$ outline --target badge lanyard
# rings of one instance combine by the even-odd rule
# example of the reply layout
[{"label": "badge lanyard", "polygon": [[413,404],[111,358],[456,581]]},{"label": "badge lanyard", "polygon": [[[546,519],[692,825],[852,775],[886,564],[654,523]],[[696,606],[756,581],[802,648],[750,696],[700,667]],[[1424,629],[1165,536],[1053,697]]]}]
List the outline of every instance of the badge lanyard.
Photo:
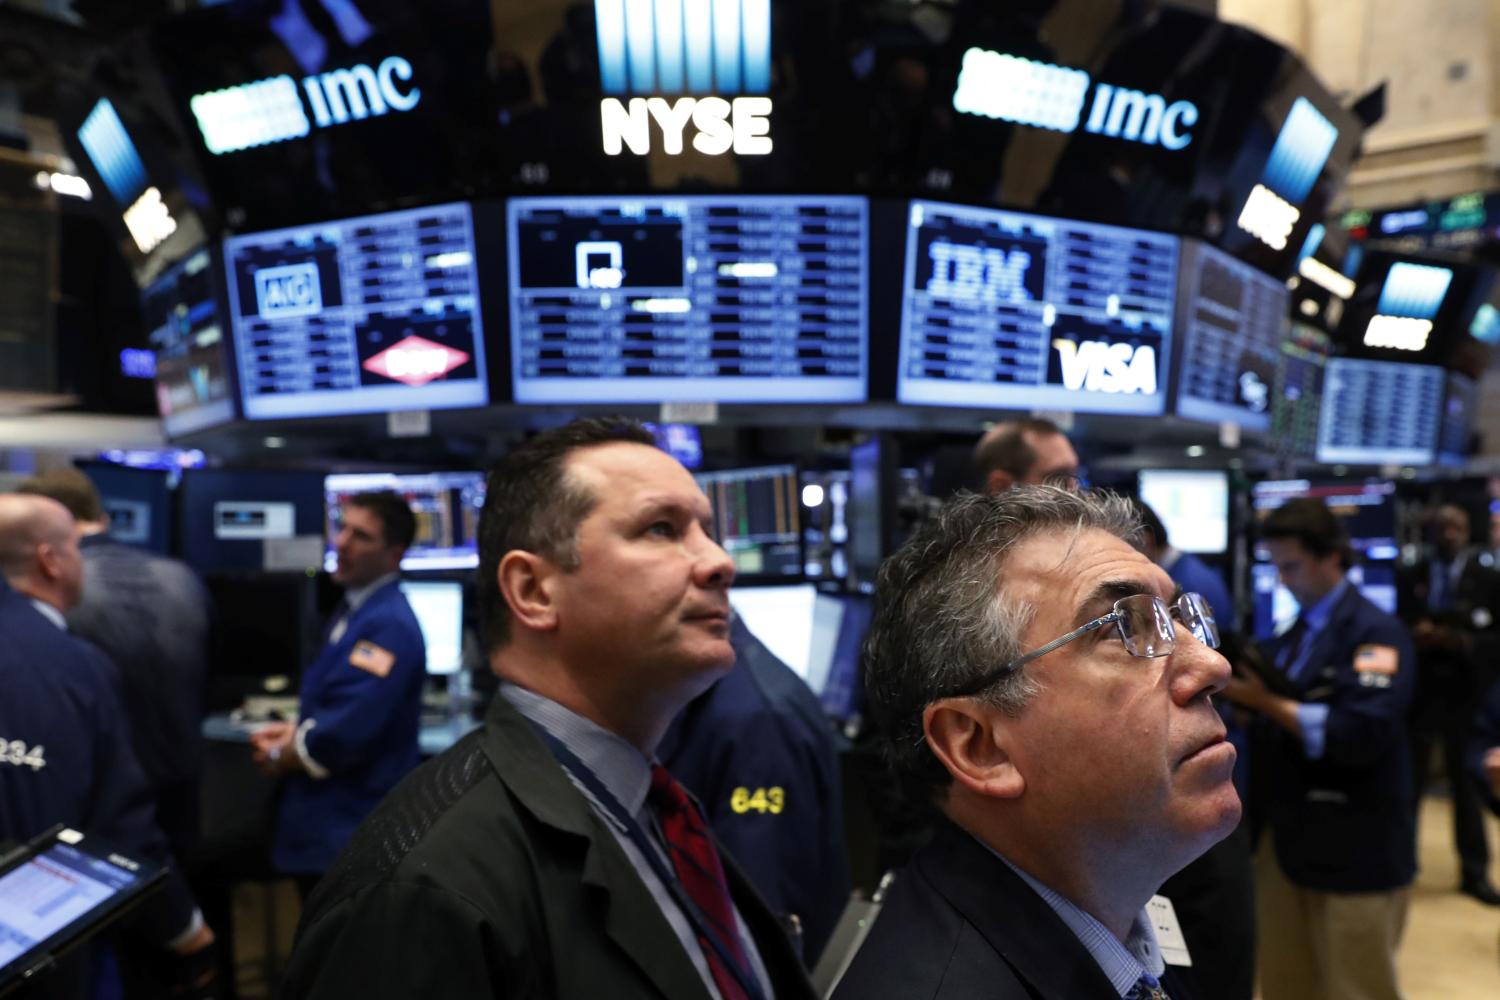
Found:
[{"label": "badge lanyard", "polygon": [[588,790],[595,799],[621,826],[643,856],[700,938],[707,941],[730,972],[752,1000],[765,1000],[759,980],[750,969],[741,967],[695,903],[686,895],[675,872],[670,871],[661,857],[658,849],[638,822],[588,767],[559,740],[536,723],[531,724],[561,765]]}]

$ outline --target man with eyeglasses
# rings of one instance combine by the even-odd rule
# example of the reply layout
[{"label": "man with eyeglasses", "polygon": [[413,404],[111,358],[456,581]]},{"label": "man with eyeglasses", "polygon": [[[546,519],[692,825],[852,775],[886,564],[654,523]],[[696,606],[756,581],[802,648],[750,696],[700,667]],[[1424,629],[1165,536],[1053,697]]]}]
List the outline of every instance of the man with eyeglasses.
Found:
[{"label": "man with eyeglasses", "polygon": [[1405,729],[1415,674],[1411,643],[1403,624],[1365,599],[1347,577],[1352,555],[1341,523],[1318,498],[1293,499],[1269,515],[1259,535],[1285,584],[1301,607],[1294,625],[1265,646],[1267,681],[1254,671],[1238,673],[1225,692],[1231,701],[1258,714],[1252,739],[1251,802],[1256,825],[1267,827],[1271,844],[1262,846],[1257,868],[1260,989],[1264,1000],[1341,1000],[1400,997],[1394,960],[1406,917],[1408,888],[1415,874],[1415,835],[1410,803],[1413,782]]},{"label": "man with eyeglasses", "polygon": [[1147,906],[1163,881],[1232,830],[1241,813],[1231,776],[1235,755],[1211,699],[1230,678],[1211,614],[1198,596],[1178,592],[1169,576],[1130,544],[1140,527],[1127,500],[1022,484],[994,497],[960,493],[886,563],[877,582],[875,615],[866,649],[868,699],[885,735],[888,760],[911,794],[930,802],[941,815],[936,835],[900,873],[869,936],[834,994],[836,1000],[957,1000],[961,998],[1177,998],[1186,995],[1170,971],[1155,926],[1171,926],[1170,917]]}]

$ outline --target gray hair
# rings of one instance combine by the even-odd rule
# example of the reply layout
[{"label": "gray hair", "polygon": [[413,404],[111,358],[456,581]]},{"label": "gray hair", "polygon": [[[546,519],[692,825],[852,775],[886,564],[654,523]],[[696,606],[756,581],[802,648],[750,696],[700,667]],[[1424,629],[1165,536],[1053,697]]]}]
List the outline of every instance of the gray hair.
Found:
[{"label": "gray hair", "polygon": [[[870,710],[884,738],[887,760],[906,790],[920,801],[931,800],[948,786],[950,776],[926,744],[922,717],[928,704],[978,683],[987,672],[1026,652],[1020,647],[1035,608],[1007,597],[1003,570],[1006,557],[1017,544],[1043,533],[1100,530],[1133,544],[1142,526],[1127,499],[1108,493],[1080,493],[1054,486],[1017,486],[997,496],[960,492],[883,564],[877,578],[874,616],[864,649],[866,687]],[[1025,670],[1015,670],[1000,676],[977,696],[1009,716],[1019,715],[1042,687]]]}]

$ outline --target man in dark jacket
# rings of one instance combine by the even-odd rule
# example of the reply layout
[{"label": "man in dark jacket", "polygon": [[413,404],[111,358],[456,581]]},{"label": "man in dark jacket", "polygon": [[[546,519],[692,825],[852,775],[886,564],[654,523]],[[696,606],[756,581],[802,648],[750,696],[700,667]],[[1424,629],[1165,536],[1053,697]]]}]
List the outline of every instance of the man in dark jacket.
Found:
[{"label": "man in dark jacket", "polygon": [[1260,532],[1282,581],[1301,605],[1294,626],[1265,646],[1266,676],[1247,671],[1232,681],[1226,696],[1259,716],[1252,737],[1252,812],[1268,829],[1271,844],[1262,847],[1258,886],[1261,991],[1265,1000],[1337,1000],[1399,996],[1395,957],[1405,920],[1409,886],[1415,874],[1415,845],[1406,723],[1415,673],[1410,639],[1401,623],[1366,600],[1346,578],[1351,555],[1343,528],[1319,498],[1298,498],[1271,512]]},{"label": "man in dark jacket", "polygon": [[82,471],[62,470],[27,479],[17,492],[47,496],[63,504],[76,520],[84,571],[82,599],[66,616],[70,631],[100,648],[119,669],[122,695],[136,751],[157,808],[157,818],[177,858],[186,859],[197,843],[199,828],[198,800],[202,755],[202,736],[211,610],[207,593],[197,575],[185,564],[118,541],[108,533],[108,520],[98,490]]},{"label": "man in dark jacket", "polygon": [[543,433],[512,452],[490,475],[480,527],[480,600],[491,664],[502,681],[485,726],[413,774],[370,817],[308,902],[284,993],[289,998],[505,997],[526,1000],[767,1000],[814,997],[786,934],[732,862],[719,852],[696,805],[652,756],[673,716],[732,666],[727,593],[734,565],[709,534],[709,502],[687,471],[655,446],[654,437],[636,422],[592,418]]},{"label": "man in dark jacket", "polygon": [[885,563],[877,583],[875,617],[867,644],[867,694],[886,741],[887,756],[914,796],[930,799],[946,817],[936,836],[899,875],[868,937],[835,992],[836,1000],[957,1000],[961,998],[1086,1000],[1186,995],[1166,962],[1186,959],[1168,903],[1152,900],[1163,881],[1232,830],[1241,812],[1231,777],[1235,756],[1211,699],[1229,679],[1229,665],[1213,649],[1218,636],[1196,595],[1181,595],[1167,574],[1131,545],[1139,525],[1127,501],[1048,486],[1016,486],[998,496],[959,495]]}]

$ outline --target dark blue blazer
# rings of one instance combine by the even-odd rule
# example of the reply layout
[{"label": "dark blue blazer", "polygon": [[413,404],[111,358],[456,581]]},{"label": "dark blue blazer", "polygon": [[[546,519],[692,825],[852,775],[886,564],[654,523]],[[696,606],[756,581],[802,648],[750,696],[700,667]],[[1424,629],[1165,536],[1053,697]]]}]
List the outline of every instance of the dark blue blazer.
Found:
[{"label": "dark blue blazer", "polygon": [[[944,821],[933,840],[918,851],[900,873],[866,940],[832,996],[832,1000],[1106,1000],[1120,999],[1095,959],[1051,907],[1001,860],[966,832]],[[1190,1000],[1192,995],[1169,967],[1161,983],[1172,1000]]]},{"label": "dark blue blazer", "polygon": [[[426,659],[424,642],[417,620],[395,580],[375,592],[353,612],[339,641],[327,644],[303,673],[300,692],[299,721],[316,720],[305,741],[311,759],[331,773],[324,780],[297,773],[287,779],[277,818],[272,857],[279,871],[300,874],[322,874],[364,819],[392,787],[420,762],[418,738]],[[355,664],[383,660],[386,653],[393,659],[383,676]]]},{"label": "dark blue blazer", "polygon": [[842,800],[837,750],[832,727],[808,685],[765,647],[736,615],[731,626],[731,641],[737,656],[735,668],[682,712],[656,751],[665,768],[701,800],[714,833],[742,867],[774,913],[798,915],[804,932],[803,957],[810,966],[816,962],[849,898],[851,888],[842,823]]},{"label": "dark blue blazer", "polygon": [[[114,666],[96,648],[56,627],[22,595],[0,580],[0,841],[24,842],[61,822],[162,864],[171,862],[166,840],[155,821],[154,808],[143,772],[135,756],[119,696]],[[149,898],[132,918],[132,926],[150,941],[164,943],[187,928],[194,906],[185,882],[173,872],[164,891]]]},{"label": "dark blue blazer", "polygon": [[1171,568],[1167,570],[1169,576],[1186,592],[1197,592],[1207,599],[1221,629],[1238,629],[1238,614],[1231,594],[1221,574],[1193,554],[1182,552]]},{"label": "dark blue blazer", "polygon": [[[1415,828],[1411,806],[1412,780],[1406,721],[1415,683],[1416,663],[1406,627],[1348,586],[1325,627],[1312,642],[1307,665],[1293,686],[1300,702],[1329,705],[1325,750],[1320,760],[1308,760],[1301,739],[1263,719],[1256,723],[1252,777],[1252,806],[1270,823],[1281,868],[1291,882],[1307,888],[1343,892],[1382,891],[1408,885],[1415,875]],[[1365,645],[1395,648],[1398,668],[1392,674],[1356,668],[1356,653]],[[1266,656],[1274,663],[1287,639],[1284,635],[1265,644]]]}]

